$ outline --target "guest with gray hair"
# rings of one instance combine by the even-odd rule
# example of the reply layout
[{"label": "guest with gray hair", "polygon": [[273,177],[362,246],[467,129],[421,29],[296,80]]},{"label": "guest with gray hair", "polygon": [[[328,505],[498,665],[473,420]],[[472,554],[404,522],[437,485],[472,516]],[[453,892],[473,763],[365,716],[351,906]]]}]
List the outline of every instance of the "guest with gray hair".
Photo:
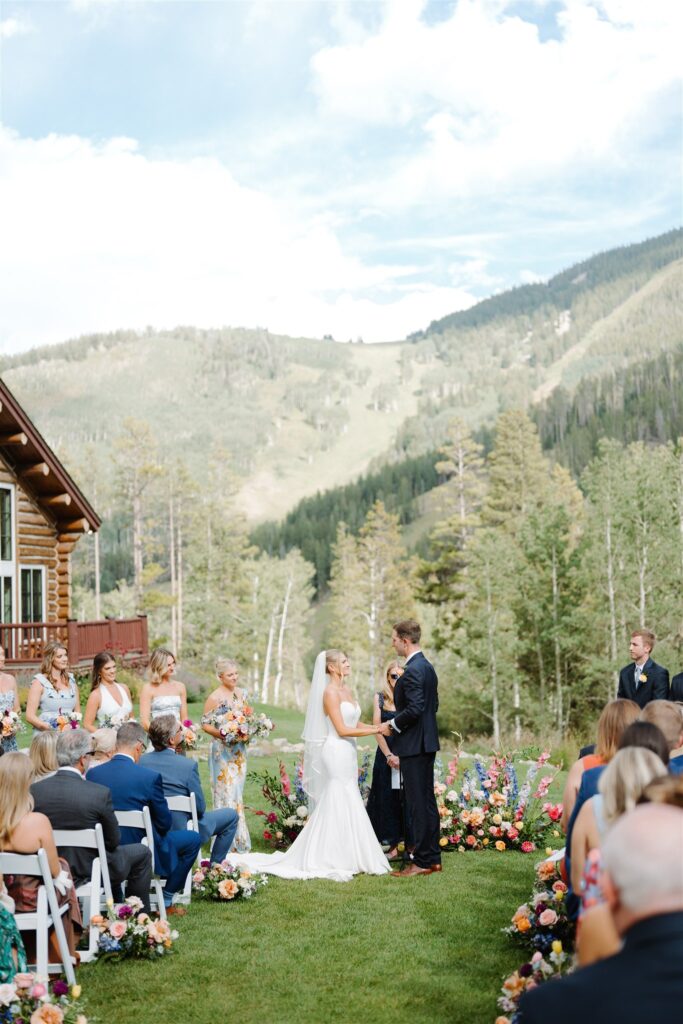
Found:
[{"label": "guest with gray hair", "polygon": [[595,1021],[599,1024],[642,1024],[642,1020],[673,1021],[680,1018],[683,998],[683,811],[677,807],[659,804],[644,804],[625,815],[609,830],[602,847],[605,867],[604,888],[614,922],[623,944],[619,952],[552,983],[539,986],[522,997],[519,1006],[519,1024],[575,1024],[578,1020]]},{"label": "guest with gray hair", "polygon": [[[174,894],[182,891],[187,874],[193,864],[200,846],[200,835],[193,830],[173,830],[171,813],[165,798],[161,776],[139,763],[147,744],[147,733],[140,724],[128,721],[120,727],[117,734],[116,753],[112,759],[90,769],[89,778],[110,788],[114,809],[121,811],[149,809],[153,829],[155,869],[165,880],[163,896],[168,913],[185,914],[185,908],[172,905]],[[142,829],[125,827],[121,829],[123,844],[138,843],[145,836]]]},{"label": "guest with gray hair", "polygon": [[[157,772],[161,775],[165,797],[195,795],[200,835],[202,844],[209,842],[212,836],[216,837],[210,856],[211,862],[221,863],[230,851],[238,825],[238,814],[234,809],[226,807],[207,812],[205,798],[202,790],[197,763],[192,758],[177,757],[176,749],[182,739],[182,727],[173,714],[165,714],[151,721],[148,736],[154,748],[153,752],[147,753],[141,757],[140,764]],[[190,816],[186,812],[172,811],[173,828],[178,829],[186,828]]]},{"label": "guest with gray hair", "polygon": [[[34,782],[31,788],[36,810],[48,817],[54,829],[69,830],[93,829],[98,822],[102,827],[110,875],[116,900],[122,900],[122,883],[126,883],[128,896],[138,895],[148,913],[152,865],[151,853],[147,847],[139,843],[125,846],[120,845],[121,837],[109,789],[85,778],[84,773],[91,753],[91,736],[84,728],[59,732],[56,741],[56,757],[59,767],[55,775]],[[60,853],[68,862],[77,886],[90,879],[93,859],[97,855],[95,850],[76,847],[60,847]]]}]

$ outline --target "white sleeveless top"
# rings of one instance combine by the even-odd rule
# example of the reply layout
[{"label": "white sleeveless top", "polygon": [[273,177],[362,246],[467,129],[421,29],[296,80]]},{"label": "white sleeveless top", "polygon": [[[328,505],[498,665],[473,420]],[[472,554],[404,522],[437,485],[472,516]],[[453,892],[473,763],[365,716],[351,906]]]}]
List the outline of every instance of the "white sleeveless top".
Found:
[{"label": "white sleeveless top", "polygon": [[100,684],[101,697],[97,715],[97,722],[100,727],[109,724],[117,726],[128,720],[132,710],[132,704],[126,692],[120,684],[115,683],[122,704],[117,703],[112,695],[106,687]]}]

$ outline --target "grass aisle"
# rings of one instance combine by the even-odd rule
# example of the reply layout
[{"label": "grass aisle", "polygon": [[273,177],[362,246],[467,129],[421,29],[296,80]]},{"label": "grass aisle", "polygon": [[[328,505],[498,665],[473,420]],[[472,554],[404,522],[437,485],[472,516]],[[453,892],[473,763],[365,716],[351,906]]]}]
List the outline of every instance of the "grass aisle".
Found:
[{"label": "grass aisle", "polygon": [[[409,879],[359,877],[348,883],[287,881],[274,878],[252,901],[235,904],[193,902],[186,917],[175,920],[180,934],[175,954],[157,963],[136,962],[87,964],[78,972],[89,1012],[100,1020],[114,1019],[117,1024],[144,1024],[166,1019],[186,1024],[214,1024],[235,1018],[242,1024],[300,1024],[361,1021],[370,1024],[441,1024],[491,1024],[496,1015],[495,1002],[503,975],[520,965],[520,954],[499,930],[508,924],[515,908],[529,896],[535,858],[514,852],[492,853],[446,854],[441,875]],[[277,721],[276,735],[298,740],[302,716],[267,708]],[[255,849],[266,849],[260,837],[264,821],[250,814],[248,820]],[[248,782],[245,803],[252,808],[265,806],[256,784]],[[277,757],[250,758],[251,770],[277,769]],[[205,793],[210,794],[206,761],[199,761]],[[283,758],[291,770],[297,756],[289,753]],[[189,708],[195,722],[200,717],[197,707]]]}]

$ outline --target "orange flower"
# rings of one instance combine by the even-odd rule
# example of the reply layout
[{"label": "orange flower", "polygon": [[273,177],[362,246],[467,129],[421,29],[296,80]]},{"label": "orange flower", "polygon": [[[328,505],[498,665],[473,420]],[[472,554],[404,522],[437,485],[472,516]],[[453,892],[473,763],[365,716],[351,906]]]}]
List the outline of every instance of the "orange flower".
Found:
[{"label": "orange flower", "polygon": [[512,923],[520,933],[524,933],[530,930],[531,926],[529,919],[525,915],[519,914],[515,914],[512,920]]},{"label": "orange flower", "polygon": [[525,988],[525,980],[519,976],[518,972],[515,972],[505,980],[502,987],[510,997],[514,998],[522,993]]},{"label": "orange flower", "polygon": [[64,1017],[63,1012],[60,1007],[52,1004],[43,1004],[32,1013],[30,1020],[30,1024],[62,1024]]},{"label": "orange flower", "polygon": [[498,840],[495,844],[496,851],[497,850],[501,852],[505,850],[506,848],[506,844],[503,840]]},{"label": "orange flower", "polygon": [[218,884],[218,891],[222,898],[227,899],[233,899],[238,892],[238,885],[231,879],[225,879]]}]

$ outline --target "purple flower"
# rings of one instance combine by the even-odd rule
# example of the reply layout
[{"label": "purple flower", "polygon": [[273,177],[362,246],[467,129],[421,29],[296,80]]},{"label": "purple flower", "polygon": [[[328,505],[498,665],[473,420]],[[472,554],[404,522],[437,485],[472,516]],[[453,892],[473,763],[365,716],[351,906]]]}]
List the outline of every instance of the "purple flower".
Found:
[{"label": "purple flower", "polygon": [[519,968],[518,973],[520,977],[525,978],[531,976],[533,972],[533,966],[529,963],[525,963]]},{"label": "purple flower", "polygon": [[117,913],[117,917],[120,919],[126,919],[132,916],[133,912],[132,908],[128,904],[123,904],[118,908]]},{"label": "purple flower", "polygon": [[69,991],[69,987],[67,983],[60,979],[55,979],[52,984],[52,988],[53,994],[57,997],[68,995]]}]

